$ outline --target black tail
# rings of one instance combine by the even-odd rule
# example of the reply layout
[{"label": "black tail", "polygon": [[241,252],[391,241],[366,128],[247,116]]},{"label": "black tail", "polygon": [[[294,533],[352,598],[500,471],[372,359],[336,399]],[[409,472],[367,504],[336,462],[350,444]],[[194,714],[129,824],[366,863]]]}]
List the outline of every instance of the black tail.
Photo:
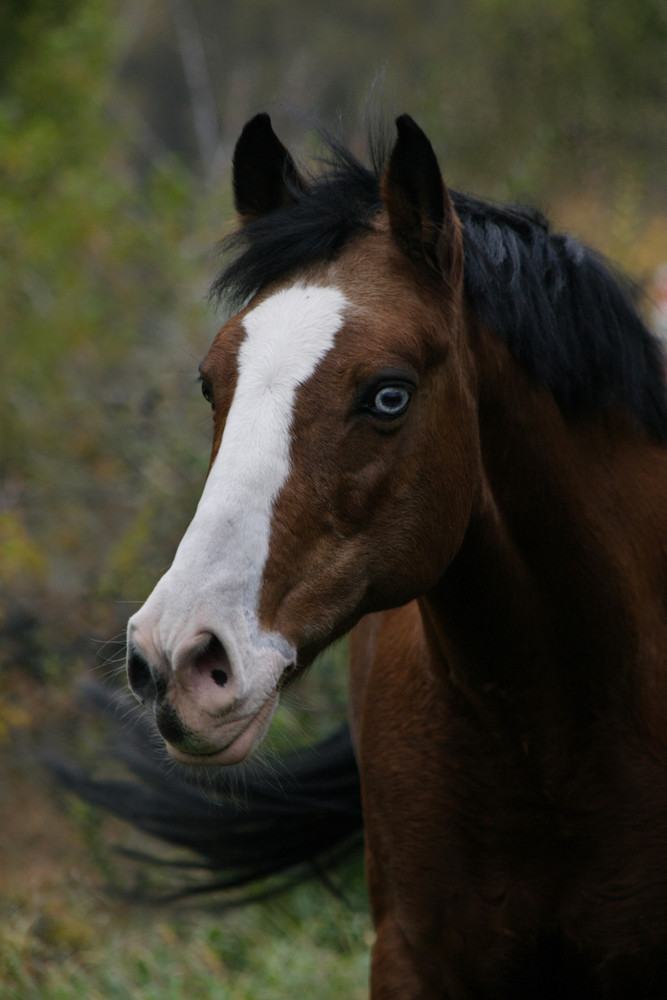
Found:
[{"label": "black tail", "polygon": [[[146,719],[127,721],[127,702],[124,697],[99,685],[89,685],[86,693],[97,709],[111,718],[119,735],[113,751],[141,781],[98,779],[59,760],[47,761],[63,785],[79,797],[126,820],[148,834],[193,852],[198,862],[180,862],[183,869],[196,867],[211,872],[207,880],[169,893],[169,898],[206,891],[239,889],[265,880],[258,892],[244,892],[243,901],[263,897],[314,874],[322,875],[328,866],[343,855],[358,848],[363,836],[359,776],[347,725],[317,745],[266,763],[247,763],[234,768],[207,769],[205,792],[198,769],[176,769],[169,760]],[[146,854],[145,859],[160,860]]]}]

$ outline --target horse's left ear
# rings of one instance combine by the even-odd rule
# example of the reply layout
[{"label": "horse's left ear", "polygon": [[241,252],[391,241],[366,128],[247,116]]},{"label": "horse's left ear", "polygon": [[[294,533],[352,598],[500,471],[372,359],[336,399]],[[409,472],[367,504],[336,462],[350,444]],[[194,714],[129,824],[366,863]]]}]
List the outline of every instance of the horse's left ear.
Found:
[{"label": "horse's left ear", "polygon": [[254,219],[290,203],[294,198],[294,192],[304,186],[291,155],[273,131],[269,115],[262,112],[246,123],[237,142],[233,156],[233,185],[235,206],[239,214],[247,220]]},{"label": "horse's left ear", "polygon": [[382,193],[389,218],[392,234],[401,247],[409,256],[426,262],[452,279],[459,276],[462,265],[462,245],[460,225],[444,183],[433,147],[425,134],[409,115],[403,115],[396,120],[397,139],[382,180]]}]

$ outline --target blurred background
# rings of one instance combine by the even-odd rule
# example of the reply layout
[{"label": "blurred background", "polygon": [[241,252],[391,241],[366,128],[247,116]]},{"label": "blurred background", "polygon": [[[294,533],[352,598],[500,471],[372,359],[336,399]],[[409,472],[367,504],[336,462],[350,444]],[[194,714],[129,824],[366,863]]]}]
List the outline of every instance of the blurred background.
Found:
[{"label": "blurred background", "polygon": [[[242,0],[0,0],[0,673],[0,995],[17,1000],[58,997],[202,997],[365,996],[369,931],[359,865],[344,873],[345,901],[313,886],[264,906],[215,917],[179,909],[147,911],[110,898],[100,887],[114,875],[105,845],[132,836],[80,806],[60,800],[39,760],[44,748],[66,743],[85,759],[103,738],[77,702],[77,681],[87,674],[110,678],[121,669],[123,623],[167,566],[200,494],[208,458],[210,417],[196,381],[197,365],[221,321],[205,297],[216,272],[215,244],[231,225],[230,155],[244,121],[260,110],[270,111],[278,134],[301,159],[317,155],[317,138],[306,120],[319,119],[363,154],[364,106],[373,89],[389,117],[407,110],[430,135],[450,186],[491,198],[536,204],[562,227],[606,253],[648,292],[647,318],[658,327],[667,278],[667,3],[655,0]],[[344,650],[322,663],[276,721],[274,743],[291,746],[329,731],[344,714]]]}]

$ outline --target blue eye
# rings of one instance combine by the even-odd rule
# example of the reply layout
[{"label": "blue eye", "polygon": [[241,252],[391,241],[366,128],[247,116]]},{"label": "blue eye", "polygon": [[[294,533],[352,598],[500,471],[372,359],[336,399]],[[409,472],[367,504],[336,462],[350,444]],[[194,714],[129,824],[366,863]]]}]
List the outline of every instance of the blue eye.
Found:
[{"label": "blue eye", "polygon": [[383,423],[387,425],[386,429],[391,430],[391,424],[406,413],[418,385],[417,376],[411,372],[391,369],[385,369],[359,386],[353,404],[353,412],[372,417],[376,424]]},{"label": "blue eye", "polygon": [[373,403],[372,409],[379,415],[391,418],[399,416],[406,410],[410,402],[412,394],[406,386],[402,385],[385,385],[376,393]]}]

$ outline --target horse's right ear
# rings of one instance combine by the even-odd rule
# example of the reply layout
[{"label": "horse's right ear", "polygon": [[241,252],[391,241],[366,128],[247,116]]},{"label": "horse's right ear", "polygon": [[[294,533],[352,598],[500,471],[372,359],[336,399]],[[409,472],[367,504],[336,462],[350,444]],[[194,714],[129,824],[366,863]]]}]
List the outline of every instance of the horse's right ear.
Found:
[{"label": "horse's right ear", "polygon": [[233,187],[236,210],[243,219],[251,220],[290,203],[294,197],[294,191],[304,186],[291,156],[275,134],[268,114],[262,113],[252,118],[244,127],[236,145],[233,157]]}]

